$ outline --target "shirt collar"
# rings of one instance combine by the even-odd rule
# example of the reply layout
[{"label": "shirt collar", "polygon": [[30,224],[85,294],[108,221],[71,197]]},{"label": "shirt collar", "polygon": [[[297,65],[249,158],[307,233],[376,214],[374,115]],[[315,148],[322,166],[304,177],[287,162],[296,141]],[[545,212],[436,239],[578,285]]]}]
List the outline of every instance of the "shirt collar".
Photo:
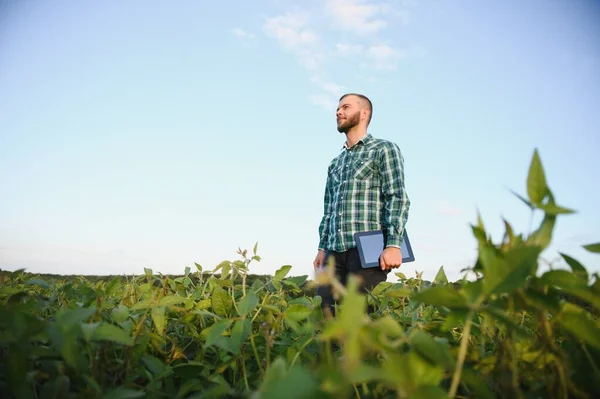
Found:
[{"label": "shirt collar", "polygon": [[[372,139],[372,135],[370,133],[366,133],[364,136],[359,139],[355,145],[355,146],[361,143],[364,145],[368,144]],[[346,150],[350,149],[347,145],[346,141],[345,143],[344,141],[342,149],[346,149]]]}]

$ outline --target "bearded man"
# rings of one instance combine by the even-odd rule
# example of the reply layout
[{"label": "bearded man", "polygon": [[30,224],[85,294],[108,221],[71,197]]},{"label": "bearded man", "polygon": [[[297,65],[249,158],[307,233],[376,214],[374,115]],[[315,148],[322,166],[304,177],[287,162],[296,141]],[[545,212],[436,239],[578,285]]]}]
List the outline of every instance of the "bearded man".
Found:
[{"label": "bearded man", "polygon": [[[318,252],[313,263],[316,270],[327,264],[329,257],[334,257],[336,277],[345,285],[349,274],[359,274],[363,292],[370,290],[386,279],[390,271],[401,266],[402,262],[401,246],[408,217],[410,202],[405,189],[404,176],[404,160],[399,147],[394,143],[384,139],[373,137],[367,130],[374,110],[371,101],[363,94],[349,93],[341,96],[336,113],[338,132],[345,134],[346,139],[340,154],[333,159],[328,168],[324,199],[324,212],[319,227],[319,239]],[[384,248],[379,260],[379,267],[362,268],[354,233],[374,230],[382,230],[384,238]],[[323,309],[328,309],[334,314],[334,302],[330,287],[319,287],[317,294],[321,296]]]}]

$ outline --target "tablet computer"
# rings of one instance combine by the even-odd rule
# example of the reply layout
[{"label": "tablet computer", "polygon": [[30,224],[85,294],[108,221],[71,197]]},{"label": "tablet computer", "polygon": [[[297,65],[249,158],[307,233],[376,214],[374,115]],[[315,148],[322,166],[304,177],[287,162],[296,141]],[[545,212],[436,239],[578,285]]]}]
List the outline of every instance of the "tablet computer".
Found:
[{"label": "tablet computer", "polygon": [[[379,262],[380,256],[384,248],[384,238],[383,233],[380,229],[375,231],[359,232],[354,234],[354,236],[357,246],[362,267],[365,268],[379,267]],[[401,243],[402,263],[407,263],[415,260],[414,254],[411,247],[407,232],[405,231],[403,243]]]}]

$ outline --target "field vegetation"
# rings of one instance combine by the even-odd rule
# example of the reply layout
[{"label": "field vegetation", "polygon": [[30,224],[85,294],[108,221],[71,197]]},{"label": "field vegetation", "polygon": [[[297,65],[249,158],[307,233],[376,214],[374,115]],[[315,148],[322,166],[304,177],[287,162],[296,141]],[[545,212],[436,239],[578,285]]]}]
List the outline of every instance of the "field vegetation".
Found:
[{"label": "field vegetation", "polygon": [[[334,277],[331,265],[314,279],[290,275],[291,266],[284,265],[271,276],[249,273],[260,260],[257,247],[238,251],[240,258],[206,269],[197,264],[179,276],[164,276],[147,269],[143,275],[95,278],[79,276],[43,276],[20,271],[0,273],[0,390],[5,398],[352,398],[600,398],[600,280],[569,254],[559,253],[570,269],[542,268],[541,255],[551,242],[556,220],[575,211],[558,204],[548,184],[538,152],[534,152],[529,169],[525,196],[515,193],[532,212],[542,214],[542,222],[530,232],[518,234],[507,220],[502,240],[493,243],[480,215],[472,230],[478,249],[478,258],[459,281],[449,282],[442,267],[432,282],[398,273],[398,282],[383,282],[371,292],[362,295],[354,278],[344,287]],[[318,284],[331,284],[340,300],[336,318],[324,316],[314,289]],[[600,244],[584,245],[590,252],[600,252]]]}]

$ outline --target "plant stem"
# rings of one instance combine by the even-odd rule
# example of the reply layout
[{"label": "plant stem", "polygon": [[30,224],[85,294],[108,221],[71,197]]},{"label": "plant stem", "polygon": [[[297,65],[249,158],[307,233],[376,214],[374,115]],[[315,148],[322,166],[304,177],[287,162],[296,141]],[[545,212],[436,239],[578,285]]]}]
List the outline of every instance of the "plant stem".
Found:
[{"label": "plant stem", "polygon": [[311,338],[307,340],[308,341],[304,343],[294,357],[290,365],[290,369],[293,366],[300,354],[309,343],[313,341],[313,337],[311,337]]},{"label": "plant stem", "polygon": [[249,392],[250,391],[248,383],[247,374],[245,364],[245,357],[243,357],[239,360],[241,361],[243,374],[245,386],[247,391]]},{"label": "plant stem", "polygon": [[264,376],[264,370],[260,362],[260,358],[257,351],[256,345],[254,339],[254,335],[253,333],[250,337],[251,345],[253,349],[254,355],[258,366],[262,376],[263,374]]},{"label": "plant stem", "polygon": [[247,275],[245,271],[242,276],[242,289],[243,295],[245,298],[246,294],[246,279]]},{"label": "plant stem", "polygon": [[470,337],[470,332],[472,324],[472,319],[475,313],[473,309],[471,309],[468,314],[463,333],[460,346],[456,369],[453,376],[449,397],[454,398],[457,392],[466,355],[468,342]]},{"label": "plant stem", "polygon": [[588,360],[592,366],[592,367],[594,370],[595,374],[597,374],[600,378],[600,371],[595,363],[588,350],[585,344],[582,344],[582,349]]}]

